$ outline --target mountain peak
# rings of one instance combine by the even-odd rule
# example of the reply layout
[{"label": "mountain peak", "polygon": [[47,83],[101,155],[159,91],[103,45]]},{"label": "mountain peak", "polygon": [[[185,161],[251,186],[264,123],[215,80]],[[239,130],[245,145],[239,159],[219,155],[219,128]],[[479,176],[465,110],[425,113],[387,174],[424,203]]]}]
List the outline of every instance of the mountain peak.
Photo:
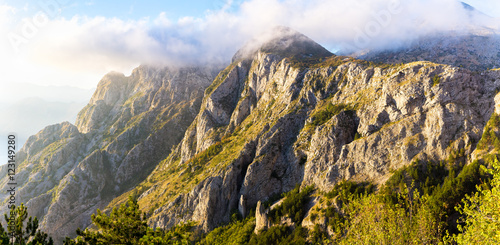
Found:
[{"label": "mountain peak", "polygon": [[462,6],[467,10],[471,11],[475,11],[476,9],[470,5],[464,2],[461,2]]},{"label": "mountain peak", "polygon": [[286,57],[311,58],[320,58],[334,55],[319,44],[303,34],[285,26],[277,26],[250,41],[233,56],[232,63],[238,60],[251,58],[259,51],[267,53],[271,53]]}]

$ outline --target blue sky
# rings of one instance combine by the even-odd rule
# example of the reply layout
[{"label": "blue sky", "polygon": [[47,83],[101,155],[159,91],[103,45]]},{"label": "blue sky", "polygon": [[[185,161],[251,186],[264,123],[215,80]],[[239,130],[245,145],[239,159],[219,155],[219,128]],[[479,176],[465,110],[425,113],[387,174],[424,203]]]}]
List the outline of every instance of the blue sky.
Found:
[{"label": "blue sky", "polygon": [[[9,5],[14,6],[19,9],[24,9],[26,14],[32,14],[48,6],[53,6],[56,2],[61,8],[60,15],[65,18],[71,18],[76,15],[83,15],[91,17],[102,16],[113,18],[128,19],[139,19],[147,17],[155,17],[164,12],[170,19],[178,19],[186,16],[201,17],[209,11],[218,10],[226,6],[227,1],[223,0],[216,0],[212,1],[204,0],[192,0],[188,1],[170,0],[141,0],[106,1],[98,0],[51,0],[29,1],[23,0],[19,1],[13,0],[6,0],[5,3]],[[232,6],[234,7],[243,1],[232,1]]]},{"label": "blue sky", "polygon": [[[49,0],[45,1],[5,0],[4,3],[19,8],[25,8],[31,11],[38,11],[41,6],[56,2],[64,7],[60,14],[68,19],[75,15],[100,16],[135,19],[157,15],[161,12],[166,12],[169,17],[176,19],[186,16],[195,16],[199,17],[204,15],[208,11],[221,9],[229,2],[225,0],[190,0],[186,1],[170,0],[145,0],[141,1],[137,0],[108,1],[98,0]],[[463,1],[475,7],[481,11],[490,15],[500,17],[500,9],[491,7],[491,3],[495,0],[465,0]],[[231,1],[232,8],[236,8],[244,0]]]},{"label": "blue sky", "polygon": [[[99,16],[114,17],[122,19],[138,19],[146,17],[153,17],[158,15],[164,11],[168,17],[174,19],[178,19],[187,16],[201,17],[208,11],[218,10],[227,5],[228,1],[224,0],[191,0],[187,1],[171,0],[126,0],[118,1],[88,0],[49,0],[45,1],[5,0],[4,3],[21,9],[25,8],[28,13],[33,13],[41,8],[54,2],[61,5],[61,16],[67,18],[71,18],[76,15],[84,15],[92,17]],[[465,0],[465,2],[475,7],[481,11],[491,16],[500,17],[500,9],[491,7],[494,0]],[[231,1],[231,5],[234,11],[244,1],[242,0]]]}]

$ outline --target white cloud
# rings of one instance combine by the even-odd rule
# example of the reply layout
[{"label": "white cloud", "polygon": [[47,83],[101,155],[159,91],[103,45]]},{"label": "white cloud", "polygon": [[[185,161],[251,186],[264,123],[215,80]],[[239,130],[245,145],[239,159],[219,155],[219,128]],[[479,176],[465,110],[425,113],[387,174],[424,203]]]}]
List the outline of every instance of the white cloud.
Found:
[{"label": "white cloud", "polygon": [[[8,25],[12,24],[12,20],[11,22],[12,17],[17,11],[17,9],[11,6],[7,5],[1,5],[0,3],[0,34],[2,34],[6,33],[7,27]],[[0,50],[2,50],[1,46],[0,45]]]},{"label": "white cloud", "polygon": [[16,8],[8,5],[0,5],[0,14],[3,15],[10,13],[15,14],[16,12]]},{"label": "white cloud", "polygon": [[[166,14],[162,13],[155,17],[136,20],[123,20],[114,18],[77,16],[70,19],[59,18],[48,20],[48,24],[38,27],[35,35],[19,46],[20,51],[16,54],[6,37],[0,42],[0,52],[7,55],[0,56],[0,64],[6,71],[4,82],[29,82],[43,84],[60,85],[64,84],[89,88],[95,86],[100,77],[110,70],[128,72],[140,63],[183,64],[204,63],[212,61],[228,62],[233,54],[248,40],[254,36],[276,25],[289,26],[307,35],[332,50],[343,48],[354,49],[392,47],[419,36],[446,30],[463,31],[470,27],[471,21],[479,25],[489,24],[498,30],[498,22],[482,17],[469,18],[467,11],[455,0],[266,0],[252,0],[242,3],[236,11],[229,11],[234,1],[228,0],[220,11],[209,11],[202,18],[185,17],[175,21],[167,18]],[[21,36],[26,23],[33,22],[33,17],[24,18],[13,25],[8,13],[12,14],[16,10],[8,6],[0,6],[0,19],[0,35],[5,37],[11,32]]]}]

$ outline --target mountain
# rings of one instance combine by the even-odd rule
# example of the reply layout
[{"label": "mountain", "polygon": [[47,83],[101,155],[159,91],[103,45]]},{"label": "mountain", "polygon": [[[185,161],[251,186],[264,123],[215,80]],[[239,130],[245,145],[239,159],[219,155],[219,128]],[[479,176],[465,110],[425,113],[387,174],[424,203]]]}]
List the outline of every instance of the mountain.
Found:
[{"label": "mountain", "polygon": [[[460,151],[467,155],[473,154],[482,136],[482,131],[496,107],[495,92],[500,86],[498,70],[479,73],[451,66],[423,61],[397,65],[375,64],[349,57],[335,56],[303,56],[308,52],[315,55],[317,44],[297,33],[275,39],[253,52],[239,51],[230,66],[220,73],[207,89],[199,112],[180,143],[165,160],[160,163],[149,177],[136,188],[113,201],[108,208],[124,202],[128,195],[139,196],[139,205],[150,215],[149,222],[151,227],[168,228],[183,222],[194,221],[206,232],[230,221],[232,213],[237,212],[244,217],[260,202],[271,200],[277,195],[290,191],[298,184],[303,187],[313,184],[322,192],[327,192],[343,180],[367,181],[380,185],[391,176],[392,171],[419,161],[441,161]],[[265,48],[275,46],[276,40],[282,43],[294,43],[300,46],[291,48],[287,45],[286,52]]]},{"label": "mountain", "polygon": [[470,5],[466,3],[462,2],[461,3],[465,9],[471,11],[475,11],[476,9]]},{"label": "mountain", "polygon": [[[193,220],[200,231],[207,232],[230,222],[233,215],[254,218],[256,232],[271,227],[271,213],[287,200],[281,196],[299,186],[302,191],[316,187],[315,196],[308,199],[302,211],[292,217],[281,217],[278,223],[287,227],[303,226],[312,231],[317,224],[333,236],[324,219],[314,220],[312,210],[325,208],[324,197],[344,181],[369,182],[380,188],[397,170],[421,162],[428,164],[452,160],[462,164],[474,162],[499,151],[485,143],[485,137],[497,137],[490,123],[499,113],[500,70],[475,71],[450,65],[421,61],[399,64],[380,64],[343,56],[334,55],[309,38],[288,28],[279,27],[266,36],[248,44],[235,54],[230,65],[221,71],[216,68],[158,68],[140,65],[129,77],[112,72],[103,78],[89,103],[79,114],[75,125],[65,123],[49,126],[30,138],[16,157],[20,164],[16,176],[18,186],[17,201],[27,203],[29,214],[41,218],[43,229],[58,240],[66,236],[74,236],[77,227],[84,228],[90,226],[90,215],[98,209],[107,211],[125,202],[129,196],[135,196],[151,227],[166,229]],[[0,180],[0,188],[7,188],[7,177]],[[0,197],[5,203],[9,197],[3,192]],[[264,203],[278,201],[272,207]]]},{"label": "mountain", "polygon": [[282,26],[278,26],[263,33],[259,36],[248,42],[233,56],[232,61],[233,63],[245,59],[251,59],[259,52],[270,52],[285,57],[292,57],[295,59],[317,59],[331,56],[333,54],[323,47],[306,36],[288,27]]},{"label": "mountain", "polygon": [[[89,103],[78,115],[75,126],[67,122],[49,126],[27,140],[26,144],[17,154],[18,167],[16,173],[17,190],[16,197],[17,204],[26,203],[30,214],[38,217],[41,221],[41,227],[59,242],[66,236],[74,236],[78,227],[86,228],[90,223],[90,215],[99,208],[103,208],[115,197],[144,180],[159,161],[168,155],[172,147],[182,139],[183,134],[198,112],[204,89],[211,83],[219,68],[200,67],[176,69],[140,66],[128,77],[118,73],[110,73],[101,80]],[[0,185],[6,189],[8,178],[1,178]],[[3,192],[0,197],[4,201],[10,198]],[[6,212],[6,205],[2,205],[2,211]]]},{"label": "mountain", "polygon": [[491,69],[500,68],[500,36],[487,30],[483,30],[472,34],[451,33],[431,35],[423,37],[404,47],[392,50],[376,50],[368,52],[364,54],[354,54],[355,57],[366,60],[385,63],[396,64],[407,63],[417,61],[429,61],[437,63],[466,68],[475,71],[481,71]]},{"label": "mountain", "polygon": [[426,20],[422,20],[421,26],[425,26],[428,31],[413,38],[405,41],[393,42],[386,42],[391,46],[387,46],[371,49],[354,51],[340,51],[348,55],[361,59],[381,63],[397,64],[408,63],[418,61],[429,61],[440,64],[445,64],[457,67],[460,67],[475,71],[481,71],[500,67],[500,37],[498,31],[500,28],[500,24],[499,20],[485,14],[464,2],[460,2],[460,5],[463,9],[465,15],[461,17],[462,22],[450,30],[444,31],[433,31],[434,25],[427,26]]}]

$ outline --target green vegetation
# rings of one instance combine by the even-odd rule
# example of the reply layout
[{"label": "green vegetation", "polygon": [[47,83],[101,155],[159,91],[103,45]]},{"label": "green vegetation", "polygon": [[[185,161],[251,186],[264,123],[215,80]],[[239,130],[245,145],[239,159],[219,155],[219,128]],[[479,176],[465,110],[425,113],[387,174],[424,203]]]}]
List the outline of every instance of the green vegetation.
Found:
[{"label": "green vegetation", "polygon": [[[347,219],[337,211],[335,205],[332,205],[332,202],[336,202],[338,207],[348,203],[352,200],[358,199],[364,195],[367,195],[373,193],[374,189],[373,185],[367,182],[361,183],[357,183],[350,181],[342,181],[335,186],[332,190],[323,196],[327,199],[326,203],[326,207],[321,209],[321,214],[326,220],[328,225],[335,233],[337,237],[341,236],[344,232],[344,228],[346,224]],[[314,240],[318,242],[326,237],[325,235],[318,237],[321,233],[318,227],[314,235],[317,236]]]},{"label": "green vegetation", "polygon": [[195,234],[193,231],[195,226],[195,222],[190,222],[186,223],[183,223],[176,226],[166,232],[159,230],[153,231],[152,229],[148,229],[148,233],[139,240],[139,244],[144,245],[156,244],[161,245],[159,244],[166,245],[179,245],[190,244],[194,243],[195,239]]},{"label": "green vegetation", "polygon": [[472,195],[466,197],[464,203],[456,208],[464,217],[458,227],[459,233],[450,239],[460,244],[500,244],[500,164],[496,158],[492,164],[493,169],[483,169],[494,177],[491,182],[491,189],[482,187],[478,187],[478,192]]},{"label": "green vegetation", "polygon": [[148,228],[146,221],[138,207],[137,201],[129,197],[127,205],[122,204],[119,209],[114,208],[109,216],[103,213],[98,209],[96,214],[91,215],[92,224],[96,225],[99,231],[92,231],[88,229],[82,231],[78,228],[77,232],[78,236],[77,244],[137,244],[142,237],[146,235]]},{"label": "green vegetation", "polygon": [[229,240],[233,244],[247,244],[253,234],[255,227],[255,217],[253,212],[247,218],[243,220],[238,220],[235,216],[229,225],[219,227],[215,229],[199,242],[200,245],[220,245],[227,244]]},{"label": "green vegetation", "polygon": [[[109,217],[99,212],[91,218],[98,231],[78,231],[79,237],[75,240],[66,239],[66,244],[107,244],[111,243],[130,244],[437,244],[444,241],[465,244],[474,243],[475,235],[479,231],[486,238],[493,240],[498,238],[498,211],[500,179],[500,165],[497,160],[493,165],[495,170],[488,170],[477,161],[465,166],[459,162],[422,162],[417,160],[411,165],[395,171],[390,179],[376,193],[374,186],[368,182],[358,183],[347,181],[340,182],[328,193],[317,193],[319,200],[309,212],[311,221],[323,219],[334,234],[328,235],[325,228],[318,224],[311,228],[301,227],[307,211],[306,206],[315,187],[310,186],[300,189],[298,185],[291,191],[281,195],[282,202],[269,211],[268,216],[273,225],[255,235],[255,215],[253,209],[245,219],[240,218],[234,213],[228,225],[222,226],[201,237],[193,231],[194,223],[180,224],[167,232],[149,229],[136,201],[129,197],[128,204],[113,210]],[[479,193],[466,198],[466,202],[461,204],[462,198],[473,192],[476,184],[488,183],[490,174],[495,175],[491,191],[486,184],[479,188]],[[457,216],[456,206],[466,222],[456,226]],[[293,226],[281,224],[281,219],[286,216],[292,220]],[[267,202],[263,205],[268,207],[271,202]],[[217,152],[217,146],[210,152]]]},{"label": "green vegetation", "polygon": [[226,226],[220,227],[211,232],[197,244],[204,245],[221,245],[225,244],[254,245],[283,244],[283,245],[294,244],[306,244],[307,231],[299,225],[296,229],[282,225],[274,226],[265,231],[261,231],[258,235],[253,233],[255,226],[255,217],[247,217],[245,220],[234,222]]},{"label": "green vegetation", "polygon": [[[394,171],[386,183],[375,191],[375,187],[369,183],[341,182],[328,192],[316,192],[319,201],[309,210],[305,209],[313,193],[314,187],[304,187],[301,192],[298,186],[288,193],[269,199],[278,200],[281,196],[282,202],[269,211],[268,216],[273,226],[255,235],[255,215],[252,213],[243,220],[234,215],[231,222],[204,235],[196,234],[192,223],[180,225],[169,231],[147,229],[136,238],[137,244],[338,244],[437,244],[444,241],[466,243],[471,241],[466,235],[468,230],[480,229],[472,225],[474,219],[485,218],[481,221],[475,221],[488,236],[495,237],[497,230],[486,230],[483,225],[489,220],[494,222],[497,216],[492,212],[482,216],[473,212],[495,198],[484,199],[484,196],[492,195],[488,186],[492,172],[483,171],[490,161],[475,161],[466,165],[465,149],[460,149],[452,152],[446,161],[434,162],[415,161],[410,165]],[[220,143],[213,145],[184,164],[173,163],[161,176],[149,179],[150,186],[166,176],[174,176],[167,181],[168,187],[159,186],[158,190],[163,191],[167,188],[187,189],[195,181],[190,178],[203,178],[209,168],[221,168],[226,160],[235,156],[247,138],[262,129],[263,124],[252,115],[234,133],[223,138]],[[498,116],[493,115],[477,148],[494,156],[494,146],[500,124]],[[350,108],[346,104],[336,105],[324,103],[314,114],[314,125],[321,125],[337,114]],[[281,223],[283,217],[289,217],[293,225]],[[304,218],[313,222],[313,226],[305,226]],[[473,194],[480,184],[480,194]],[[267,208],[273,202],[269,201],[263,205]],[[466,195],[473,195],[463,202]],[[172,194],[165,194],[169,197],[176,197]],[[457,212],[456,207],[461,207]]]},{"label": "green vegetation", "polygon": [[[269,217],[276,225],[258,235],[254,234],[248,235],[254,226],[247,227],[247,232],[236,244],[361,244],[436,244],[440,242],[446,231],[453,231],[446,222],[453,215],[448,208],[456,206],[464,195],[470,191],[469,187],[475,183],[486,182],[487,178],[482,175],[477,162],[468,166],[463,167],[462,171],[457,175],[458,169],[447,169],[444,163],[432,164],[417,161],[411,165],[395,172],[393,176],[378,193],[374,193],[374,186],[368,183],[341,182],[328,193],[324,193],[316,206],[311,212],[310,219],[314,221],[320,217],[324,218],[335,235],[330,237],[326,232],[325,228],[318,225],[309,230],[301,227],[304,204],[312,191],[312,187],[304,188],[301,193],[298,187],[283,196],[283,202],[269,212]],[[234,241],[230,235],[240,232],[233,223],[209,234],[211,241]],[[295,230],[277,222],[285,215],[290,217],[296,225]],[[246,227],[244,223],[237,223],[239,227]],[[222,233],[221,230],[232,232]],[[253,222],[253,218],[246,219]]]},{"label": "green vegetation", "polygon": [[302,228],[300,225],[293,229],[284,225],[280,225],[278,226],[274,226],[265,231],[262,232],[257,235],[253,235],[248,243],[244,243],[242,244],[257,245],[262,245],[273,244],[286,245],[291,244],[298,245],[307,244],[306,240],[307,234],[306,229]]},{"label": "green vegetation", "polygon": [[50,245],[54,244],[53,240],[47,234],[43,232],[38,229],[39,223],[37,218],[28,217],[27,207],[22,204],[18,207],[12,206],[9,213],[4,215],[7,226],[7,230],[2,226],[0,225],[0,244],[17,245]]},{"label": "green vegetation", "polygon": [[140,91],[134,94],[134,95],[127,99],[123,105],[125,107],[131,107],[134,102],[138,99],[144,96],[145,94],[144,92]]},{"label": "green vegetation", "polygon": [[[285,225],[277,225],[273,226],[268,229],[260,231],[258,235],[253,232],[255,228],[255,214],[253,209],[245,220],[238,220],[234,214],[230,224],[217,228],[205,236],[198,244],[260,244],[264,245],[271,244],[309,244],[306,242],[307,234],[307,230],[298,224],[294,229]],[[274,220],[278,220],[285,215],[291,217],[295,222],[299,222],[303,219],[305,204],[314,189],[314,186],[305,187],[301,192],[298,185],[292,191],[283,194],[283,202],[270,212],[269,217]],[[273,201],[265,202],[263,206],[269,206]],[[279,198],[272,198],[274,201]]]},{"label": "green vegetation", "polygon": [[433,78],[433,86],[432,84],[433,87],[437,85],[439,85],[440,81],[440,77],[437,75],[436,74]]},{"label": "green vegetation", "polygon": [[418,191],[410,192],[411,188],[399,193],[396,205],[392,205],[383,201],[378,195],[372,195],[364,196],[359,199],[353,199],[351,203],[345,209],[348,218],[343,236],[338,236],[334,238],[335,242],[341,244],[437,244],[440,240],[440,223],[436,221],[430,211],[426,196],[420,196]]},{"label": "green vegetation", "polygon": [[[220,139],[220,141],[201,152],[186,162],[181,163],[181,159],[179,155],[172,155],[161,161],[158,165],[159,167],[144,181],[131,190],[114,199],[107,207],[110,209],[126,202],[128,196],[138,197],[147,190],[151,190],[150,194],[138,201],[142,210],[152,216],[155,209],[171,201],[180,194],[189,192],[195,186],[208,177],[213,175],[227,167],[232,161],[238,157],[246,142],[253,140],[258,131],[262,129],[267,122],[255,120],[258,115],[253,114],[242,123],[240,129],[236,133],[225,135],[226,127],[220,127],[211,132],[210,138],[215,140]],[[193,146],[195,148],[196,142]],[[151,189],[154,185],[156,187]]]},{"label": "green vegetation", "polygon": [[224,82],[232,70],[236,67],[237,63],[232,63],[225,69],[218,74],[218,75],[212,83],[205,91],[205,95],[210,95],[218,86]]},{"label": "green vegetation", "polygon": [[[176,196],[173,194],[180,194],[179,190],[188,189],[199,183],[203,179],[202,175],[208,175],[205,171],[211,167],[209,164],[212,160],[224,151],[229,141],[227,138],[223,138],[221,141],[214,144],[205,150],[196,155],[188,161],[183,164],[176,164],[180,161],[178,160],[170,166],[168,170],[155,173],[130,191],[123,194],[112,202],[108,207],[118,206],[119,205],[126,202],[129,195],[135,198],[139,197],[142,193],[150,188],[154,185],[160,185],[155,191],[162,193],[160,194],[155,193],[144,198],[140,202],[142,210],[150,214],[157,208]],[[167,158],[160,163],[160,165],[165,164],[169,159]],[[159,198],[159,195],[164,195],[163,198]],[[163,191],[167,189],[168,191]]]},{"label": "green vegetation", "polygon": [[331,191],[325,194],[319,205],[313,208],[313,212],[318,213],[325,218],[335,235],[329,237],[323,228],[315,227],[309,234],[316,244],[435,244],[441,242],[445,233],[457,233],[456,221],[457,213],[454,209],[468,193],[473,193],[475,184],[488,183],[488,175],[481,171],[479,161],[466,166],[460,164],[447,166],[442,162],[435,164],[430,162],[426,163],[416,161],[411,165],[394,172],[391,178],[380,189],[378,193],[373,193],[374,187],[368,183],[341,182]]},{"label": "green vegetation", "polygon": [[477,150],[481,151],[486,154],[496,154],[500,153],[500,131],[499,133],[500,126],[500,115],[493,113],[490,119],[484,129],[483,134],[481,139],[477,145]]},{"label": "green vegetation", "polygon": [[[221,142],[217,142],[206,150],[197,155],[191,159],[186,163],[188,165],[187,172],[190,173],[193,167],[193,166],[197,166],[201,168],[202,165],[205,164],[210,161],[213,157],[217,155],[223,150],[223,146]],[[194,174],[189,174],[189,176],[190,178]]]},{"label": "green vegetation", "polygon": [[317,66],[317,65],[322,63],[326,58],[327,57],[307,57],[297,56],[293,56],[287,59],[290,63],[291,67],[298,68],[305,68]]},{"label": "green vegetation", "polygon": [[355,135],[354,140],[358,140],[359,139],[363,137],[358,133],[360,132],[356,132]]},{"label": "green vegetation", "polygon": [[413,182],[418,189],[424,194],[431,194],[435,187],[444,181],[444,179],[448,174],[448,170],[446,170],[444,162],[441,162],[437,164],[430,162],[424,164],[417,160],[415,162],[394,172],[392,175],[382,188],[381,192],[387,199],[387,201],[395,203],[399,192],[404,189],[404,185],[410,184]]},{"label": "green vegetation", "polygon": [[342,103],[340,104],[333,105],[335,104],[330,103],[324,107],[314,113],[311,117],[313,118],[313,122],[311,122],[311,125],[316,126],[321,126],[333,117],[343,111],[350,111],[354,109],[350,106]]},{"label": "green vegetation", "polygon": [[299,224],[302,220],[306,211],[305,209],[305,205],[307,201],[309,196],[315,188],[312,186],[305,187],[301,192],[298,184],[293,190],[283,195],[284,199],[283,202],[269,213],[269,216],[272,221],[277,224],[280,222],[281,217],[286,216],[290,217],[295,223]]},{"label": "green vegetation", "polygon": [[166,232],[160,229],[154,230],[148,227],[145,216],[140,210],[136,200],[129,196],[127,204],[122,204],[119,209],[114,208],[109,216],[97,209],[97,215],[93,214],[91,217],[93,225],[97,227],[97,231],[87,229],[83,231],[79,229],[76,232],[78,236],[75,240],[68,238],[65,239],[64,244],[69,245],[104,244],[142,244],[146,245],[153,244],[188,244],[194,241],[192,229],[196,225],[193,223],[181,224],[173,228]]},{"label": "green vegetation", "polygon": [[411,191],[415,190],[423,194],[430,211],[439,222],[444,222],[443,225],[449,232],[456,233],[457,229],[455,224],[456,220],[449,218],[458,215],[454,209],[466,195],[474,192],[475,186],[489,181],[489,176],[480,170],[481,164],[477,161],[465,166],[461,165],[452,165],[447,169],[443,162],[436,164],[429,162],[424,164],[417,161],[409,166],[396,171],[390,179],[386,183],[381,192],[386,203],[395,205],[398,201],[399,195],[405,188],[405,186],[414,185]]},{"label": "green vegetation", "polygon": [[373,193],[374,189],[374,185],[370,183],[366,182],[361,183],[357,183],[350,181],[342,181],[335,186],[331,191],[325,194],[325,198],[331,199],[335,197],[338,197],[340,201],[344,202],[349,200],[355,197],[361,196],[362,194],[367,195]]}]

